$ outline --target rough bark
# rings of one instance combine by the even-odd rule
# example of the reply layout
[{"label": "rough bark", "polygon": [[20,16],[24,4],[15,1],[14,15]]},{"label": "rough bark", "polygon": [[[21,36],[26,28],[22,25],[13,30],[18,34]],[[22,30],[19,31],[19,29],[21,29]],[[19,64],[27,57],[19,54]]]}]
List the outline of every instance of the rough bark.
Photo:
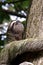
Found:
[{"label": "rough bark", "polygon": [[[26,39],[24,40],[11,42],[11,43],[6,45],[4,49],[1,51],[0,60],[0,64],[3,65],[9,65],[10,61],[12,61],[12,59],[14,59],[18,56],[16,55],[20,55],[26,52],[38,52],[42,50],[43,50],[43,43],[43,39],[39,39],[37,38],[35,39],[31,38],[33,39],[29,38],[31,39]],[[33,63],[36,65],[39,65],[37,64],[36,63],[35,57],[33,61],[33,58],[31,58]],[[43,51],[41,53],[37,54],[38,56],[41,55],[39,56],[43,55]],[[41,57],[38,58],[37,56],[37,59],[42,58],[43,59],[42,57],[43,57],[43,56]],[[27,59],[29,55],[30,58],[29,54],[28,53]],[[40,61],[38,60],[37,60],[38,62]],[[30,60],[29,58],[28,60]],[[32,55],[32,54],[31,53],[31,55]],[[25,55],[25,57],[26,57],[26,56]],[[43,61],[42,60],[42,62],[43,62]]]},{"label": "rough bark", "polygon": [[33,0],[32,3],[30,10],[30,14],[28,16],[27,25],[26,36],[27,38],[31,38],[42,37],[43,39],[43,0]]}]

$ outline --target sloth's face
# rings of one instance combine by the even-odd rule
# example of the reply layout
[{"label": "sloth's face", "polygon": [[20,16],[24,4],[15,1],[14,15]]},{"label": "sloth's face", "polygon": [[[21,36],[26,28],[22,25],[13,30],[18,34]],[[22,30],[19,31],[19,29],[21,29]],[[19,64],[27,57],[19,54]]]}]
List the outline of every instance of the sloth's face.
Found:
[{"label": "sloth's face", "polygon": [[24,27],[22,23],[20,22],[11,22],[9,25],[8,33],[10,31],[11,34],[13,38],[15,38],[17,40],[21,40],[22,39],[22,35],[24,30]]}]

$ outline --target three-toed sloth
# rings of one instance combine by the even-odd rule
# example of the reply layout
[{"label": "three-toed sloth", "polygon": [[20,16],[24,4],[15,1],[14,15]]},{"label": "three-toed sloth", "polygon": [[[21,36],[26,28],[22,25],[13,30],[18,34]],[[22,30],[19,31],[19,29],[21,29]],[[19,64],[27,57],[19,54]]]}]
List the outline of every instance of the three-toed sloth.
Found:
[{"label": "three-toed sloth", "polygon": [[24,25],[19,21],[14,22],[14,21],[10,23],[8,27],[7,36],[7,38],[9,41],[20,40],[22,39],[22,37],[24,30]]}]

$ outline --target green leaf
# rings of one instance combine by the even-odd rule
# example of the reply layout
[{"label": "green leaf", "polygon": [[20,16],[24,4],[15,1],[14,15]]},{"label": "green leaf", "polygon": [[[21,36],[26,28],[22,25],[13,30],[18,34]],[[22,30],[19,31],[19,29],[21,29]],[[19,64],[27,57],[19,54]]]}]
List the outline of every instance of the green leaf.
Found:
[{"label": "green leaf", "polygon": [[8,2],[12,2],[12,0],[5,0]]},{"label": "green leaf", "polygon": [[1,11],[0,12],[0,23],[4,23],[3,22],[4,19],[9,20],[10,20],[10,16],[7,14]]}]

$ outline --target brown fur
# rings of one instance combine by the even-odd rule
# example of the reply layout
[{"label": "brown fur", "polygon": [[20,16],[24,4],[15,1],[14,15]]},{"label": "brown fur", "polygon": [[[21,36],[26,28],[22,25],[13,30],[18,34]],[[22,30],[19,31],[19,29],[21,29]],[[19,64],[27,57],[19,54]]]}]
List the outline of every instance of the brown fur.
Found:
[{"label": "brown fur", "polygon": [[8,39],[8,41],[21,40],[22,39],[22,35],[24,30],[24,27],[22,23],[18,21],[19,22],[11,22],[9,25],[7,33]]}]

